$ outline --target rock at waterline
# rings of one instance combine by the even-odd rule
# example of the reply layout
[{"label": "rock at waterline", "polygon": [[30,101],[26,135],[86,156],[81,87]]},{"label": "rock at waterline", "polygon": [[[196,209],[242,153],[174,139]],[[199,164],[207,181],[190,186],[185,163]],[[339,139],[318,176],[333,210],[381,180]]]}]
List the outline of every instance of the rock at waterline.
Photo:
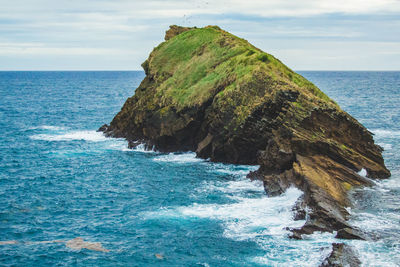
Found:
[{"label": "rock at waterline", "polygon": [[[344,111],[332,100],[312,83],[286,66],[273,56],[258,49],[245,40],[237,37],[215,26],[200,28],[181,27],[174,25],[166,32],[165,41],[154,49],[143,65],[146,76],[132,97],[128,98],[122,108],[109,125],[105,125],[100,128],[107,136],[127,138],[131,148],[143,143],[145,147],[165,152],[184,151],[195,151],[198,157],[208,158],[212,161],[242,164],[259,164],[259,170],[250,174],[251,178],[262,180],[269,196],[279,195],[292,185],[304,191],[304,196],[296,205],[296,217],[306,219],[305,226],[293,230],[293,238],[300,239],[305,235],[318,231],[343,233],[352,228],[347,221],[349,214],[345,208],[351,205],[348,193],[353,187],[370,186],[373,182],[357,173],[364,168],[367,178],[380,179],[390,177],[390,172],[385,166],[382,154],[382,148],[375,144],[371,133],[355,119]],[[351,238],[359,238],[355,236],[346,235]]]},{"label": "rock at waterline", "polygon": [[357,252],[350,246],[342,243],[336,243],[332,244],[332,251],[330,255],[326,258],[320,266],[321,267],[340,267],[347,266],[354,267],[361,266],[361,262],[358,258]]}]

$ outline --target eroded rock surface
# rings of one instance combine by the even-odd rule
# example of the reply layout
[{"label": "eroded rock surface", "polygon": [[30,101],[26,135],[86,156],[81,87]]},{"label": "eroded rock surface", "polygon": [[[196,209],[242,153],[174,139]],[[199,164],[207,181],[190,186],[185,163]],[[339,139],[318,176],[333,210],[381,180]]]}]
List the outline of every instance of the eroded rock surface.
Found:
[{"label": "eroded rock surface", "polygon": [[[349,215],[345,208],[351,205],[347,193],[353,186],[368,186],[373,184],[372,179],[382,179],[390,176],[381,154],[383,149],[375,144],[370,132],[309,81],[291,70],[274,57],[253,46],[246,41],[216,27],[190,28],[171,26],[166,35],[165,41],[155,48],[143,65],[146,76],[132,97],[128,98],[121,110],[109,125],[104,125],[99,129],[109,136],[127,138],[131,147],[144,142],[146,147],[166,152],[177,151],[195,151],[198,157],[208,158],[212,161],[242,164],[260,164],[259,170],[249,174],[249,178],[262,180],[268,196],[279,195],[289,187],[294,186],[304,191],[304,197],[296,206],[296,217],[308,219],[302,229],[292,229],[294,239],[318,231],[338,231],[349,238],[349,231],[358,237],[347,222]],[[368,179],[357,174],[362,168],[366,170]]]},{"label": "eroded rock surface", "polygon": [[105,249],[100,242],[92,242],[84,241],[84,239],[80,237],[78,237],[71,240],[66,241],[65,245],[70,248],[76,250],[86,249],[91,250],[105,252],[109,252],[109,250]]}]

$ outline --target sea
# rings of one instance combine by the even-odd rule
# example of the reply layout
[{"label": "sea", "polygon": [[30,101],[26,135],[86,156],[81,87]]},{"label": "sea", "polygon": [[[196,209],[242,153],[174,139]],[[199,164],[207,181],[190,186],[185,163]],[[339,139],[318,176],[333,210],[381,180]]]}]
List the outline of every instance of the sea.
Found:
[{"label": "sea", "polygon": [[215,163],[196,158],[194,153],[161,153],[154,151],[146,151],[142,148],[128,149],[126,140],[107,138],[95,130],[105,123],[109,123],[121,108],[125,100],[133,95],[145,74],[140,71],[69,71],[35,72],[26,71],[10,72],[2,71],[0,75],[0,266],[318,266],[331,251],[331,243],[340,241],[355,246],[363,266],[400,266],[400,72],[300,71],[302,75],[314,83],[372,132],[376,143],[384,148],[383,157],[392,174],[390,179],[378,181],[372,187],[352,190],[353,206],[348,208],[351,215],[350,222],[364,231],[372,238],[368,241],[354,241],[338,240],[331,233],[316,233],[301,240],[290,240],[286,227],[301,227],[305,222],[293,220],[292,206],[303,192],[291,187],[282,196],[270,197],[266,195],[260,182],[247,179],[246,174],[258,167]]}]

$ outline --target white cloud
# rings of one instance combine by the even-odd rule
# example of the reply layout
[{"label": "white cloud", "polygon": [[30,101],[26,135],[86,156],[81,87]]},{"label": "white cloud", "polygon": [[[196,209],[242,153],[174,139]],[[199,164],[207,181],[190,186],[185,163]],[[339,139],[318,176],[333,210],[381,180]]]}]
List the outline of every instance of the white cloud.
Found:
[{"label": "white cloud", "polygon": [[0,5],[1,9],[0,13],[2,17],[8,17],[14,14],[23,14],[39,18],[46,14],[52,14],[73,13],[77,12],[89,14],[99,12],[106,14],[108,13],[127,16],[138,19],[151,18],[179,17],[197,14],[226,14],[230,13],[248,15],[253,15],[273,17],[280,16],[305,16],[326,14],[333,13],[360,14],[382,12],[396,12],[400,10],[400,2],[396,0],[305,0],[298,1],[288,0],[249,0],[245,1],[241,0],[192,0],[180,1],[176,0],[168,1],[153,0],[141,1],[118,0],[112,1],[103,1],[83,0],[61,1],[39,0],[34,1],[26,0],[5,1]]},{"label": "white cloud", "polygon": [[84,47],[51,47],[46,45],[42,43],[0,43],[0,56],[3,55],[9,56],[13,55],[17,56],[34,55],[60,55],[64,56],[73,55],[81,56],[96,55],[100,56],[107,55],[124,55],[128,56],[137,54],[134,50],[127,50],[111,48]]},{"label": "white cloud", "polygon": [[258,46],[265,49],[268,45],[268,52],[279,58],[283,63],[296,70],[399,70],[399,64],[397,63],[400,58],[399,44],[396,42],[370,42],[350,41],[346,42],[340,41],[332,41],[328,42],[314,41],[310,43],[303,41],[297,42],[295,47],[275,41],[275,42],[266,44],[260,43]]},{"label": "white cloud", "polygon": [[249,0],[245,1],[241,0],[216,0],[212,1],[198,0],[189,0],[187,1],[147,1],[143,3],[132,2],[128,3],[125,1],[116,1],[114,6],[109,6],[115,10],[119,10],[118,5],[125,5],[132,14],[147,16],[153,14],[154,16],[173,17],[185,16],[200,14],[231,14],[254,15],[265,17],[277,17],[281,16],[296,17],[338,13],[351,14],[364,14],[380,12],[396,12],[400,10],[400,3],[396,0],[303,0],[299,1],[287,0]]},{"label": "white cloud", "polygon": [[[51,58],[46,68],[52,64],[60,64],[63,68],[62,61],[70,55],[70,66],[79,66],[84,61],[89,65],[95,56],[107,70],[109,61],[116,66],[121,62],[121,69],[137,69],[153,47],[163,40],[163,35],[169,24],[196,26],[216,24],[229,31],[248,40],[266,51],[276,51],[286,58],[294,58],[292,67],[303,68],[302,60],[308,60],[307,67],[332,52],[331,41],[340,39],[342,52],[346,54],[346,41],[368,39],[372,44],[388,39],[400,44],[399,30],[400,20],[400,1],[396,0],[270,0],[174,0],[170,1],[152,0],[141,1],[127,0],[59,0],[16,0],[10,1],[0,0],[0,65],[22,64],[24,56],[31,59],[31,64]],[[369,17],[377,15],[391,17],[387,22],[368,22]],[[326,38],[325,43],[320,43],[321,47],[314,49],[315,53],[307,48],[313,46],[314,41]],[[390,53],[396,56],[399,52],[400,45],[390,48]],[[349,21],[343,21],[338,17],[345,17]],[[278,43],[274,48],[267,44]],[[334,57],[325,62],[335,62]],[[357,22],[357,16],[365,18]],[[377,52],[381,50],[376,49],[367,50]],[[337,62],[342,61],[336,57]]]}]

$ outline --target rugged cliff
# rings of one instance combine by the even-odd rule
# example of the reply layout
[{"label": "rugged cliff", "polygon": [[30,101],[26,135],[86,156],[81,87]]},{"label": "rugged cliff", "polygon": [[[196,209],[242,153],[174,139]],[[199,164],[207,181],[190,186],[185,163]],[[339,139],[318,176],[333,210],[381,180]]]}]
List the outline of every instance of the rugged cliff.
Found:
[{"label": "rugged cliff", "polygon": [[195,151],[198,157],[209,158],[213,161],[246,164],[260,164],[259,170],[248,175],[251,179],[262,179],[267,193],[272,196],[282,193],[290,186],[295,186],[306,192],[295,208],[298,218],[305,218],[305,211],[307,206],[307,222],[302,229],[292,229],[294,239],[315,231],[338,231],[338,238],[362,238],[346,221],[348,214],[345,207],[351,205],[346,193],[354,186],[369,185],[373,182],[356,173],[365,168],[368,178],[387,178],[391,174],[386,168],[381,154],[382,148],[374,144],[371,133],[310,82],[287,67],[274,57],[253,46],[246,41],[214,26],[202,28],[185,28],[172,25],[166,34],[165,41],[155,48],[143,65],[146,76],[133,96],[129,98],[110,124],[99,128],[109,136],[126,138],[132,148],[143,142],[147,148],[166,152],[175,151]]}]

